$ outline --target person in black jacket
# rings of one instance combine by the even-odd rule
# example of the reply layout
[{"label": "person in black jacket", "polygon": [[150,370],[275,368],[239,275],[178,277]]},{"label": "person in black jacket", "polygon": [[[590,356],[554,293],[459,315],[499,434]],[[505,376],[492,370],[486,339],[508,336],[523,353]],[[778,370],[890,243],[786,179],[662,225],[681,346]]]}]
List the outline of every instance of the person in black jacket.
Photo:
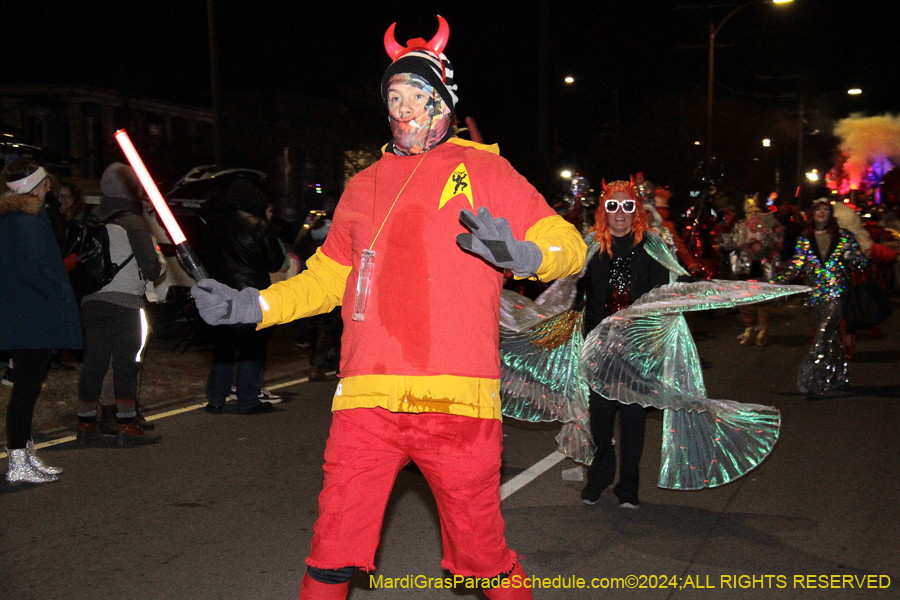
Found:
[{"label": "person in black jacket", "polygon": [[[287,268],[286,255],[266,215],[268,203],[262,191],[245,179],[238,179],[230,184],[222,200],[209,210],[204,232],[205,244],[202,258],[211,277],[238,290],[247,288],[266,289],[271,283],[270,274]],[[240,414],[251,414],[272,410],[271,402],[261,395],[266,348],[271,329],[257,331],[253,324],[235,324],[212,328],[214,355],[206,387],[207,413],[220,414],[234,384]]]},{"label": "person in black jacket", "polygon": [[[584,305],[584,332],[585,336],[606,317],[628,306],[655,287],[669,283],[669,270],[653,259],[643,247],[643,234],[649,227],[649,219],[631,182],[617,181],[604,186],[592,231],[600,247],[588,264],[583,277],[579,280],[577,302]],[[620,415],[620,478],[614,490],[621,508],[638,508],[639,464],[642,452],[647,409],[638,404],[624,404],[607,399],[591,390],[589,402],[590,426],[596,450],[581,498],[586,505],[596,505],[603,490],[614,482],[616,471],[613,437],[616,414]]]},{"label": "person in black jacket", "polygon": [[16,161],[5,166],[2,173],[10,187],[0,181],[0,309],[0,350],[10,350],[14,361],[16,374],[6,413],[6,432],[9,455],[9,467],[6,478],[9,483],[41,483],[55,481],[62,469],[46,465],[36,456],[31,434],[34,406],[49,368],[53,350],[58,348],[79,349],[82,341],[80,323],[76,300],[62,261],[44,204],[44,199],[50,188],[48,175],[42,167],[29,161]]}]

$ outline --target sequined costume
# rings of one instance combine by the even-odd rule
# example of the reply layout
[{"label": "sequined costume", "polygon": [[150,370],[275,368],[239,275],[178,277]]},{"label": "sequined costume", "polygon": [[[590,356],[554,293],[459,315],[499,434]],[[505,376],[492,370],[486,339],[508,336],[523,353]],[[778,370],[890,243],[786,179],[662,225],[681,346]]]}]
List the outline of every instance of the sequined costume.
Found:
[{"label": "sequined costume", "polygon": [[[731,255],[731,272],[734,279],[764,281],[771,281],[780,265],[780,252],[783,239],[783,229],[777,222],[772,214],[760,211],[754,196],[745,200],[745,208],[746,218],[738,222],[732,232],[733,248]],[[745,327],[740,343],[744,345],[755,344],[759,346],[767,345],[768,338],[768,330],[771,320],[771,307],[764,303],[745,305],[739,308],[741,320]]]},{"label": "sequined costume", "polygon": [[840,325],[843,315],[843,306],[850,281],[850,269],[863,269],[867,262],[851,232],[839,228],[837,235],[830,237],[830,247],[821,248],[816,235],[804,235],[799,238],[792,258],[785,270],[775,278],[774,282],[789,282],[800,276],[811,289],[805,302],[816,326],[815,338],[809,352],[800,365],[798,376],[798,387],[803,394],[820,395],[830,390],[839,389],[849,385],[849,368],[840,337]]},{"label": "sequined costume", "polygon": [[[579,333],[582,314],[569,310],[575,297],[578,275],[556,282],[535,302],[505,291],[501,308],[502,407],[505,416],[530,421],[559,421],[564,424],[557,438],[559,450],[579,462],[590,465],[594,451],[589,432],[588,389],[592,389],[606,398],[664,410],[662,453],[658,485],[664,488],[690,490],[719,486],[736,479],[761,463],[776,442],[780,425],[780,413],[773,407],[707,398],[697,351],[682,312],[732,307],[806,291],[807,287],[719,280],[673,283],[678,275],[686,274],[658,236],[644,232],[644,247],[653,259],[670,270],[670,284],[653,289],[622,310],[604,319],[583,341]],[[587,265],[599,247],[589,234]]]}]

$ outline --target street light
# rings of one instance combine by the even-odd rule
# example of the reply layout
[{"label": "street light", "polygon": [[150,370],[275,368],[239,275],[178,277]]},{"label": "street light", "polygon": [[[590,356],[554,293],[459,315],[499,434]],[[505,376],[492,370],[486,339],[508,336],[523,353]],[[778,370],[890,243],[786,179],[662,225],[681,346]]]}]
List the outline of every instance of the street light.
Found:
[{"label": "street light", "polygon": [[730,18],[743,9],[751,5],[763,3],[768,4],[783,4],[791,2],[793,0],[751,0],[751,1],[737,6],[733,9],[716,25],[710,22],[709,29],[708,74],[707,107],[707,158],[712,157],[713,106],[714,66],[715,40],[722,27]]}]

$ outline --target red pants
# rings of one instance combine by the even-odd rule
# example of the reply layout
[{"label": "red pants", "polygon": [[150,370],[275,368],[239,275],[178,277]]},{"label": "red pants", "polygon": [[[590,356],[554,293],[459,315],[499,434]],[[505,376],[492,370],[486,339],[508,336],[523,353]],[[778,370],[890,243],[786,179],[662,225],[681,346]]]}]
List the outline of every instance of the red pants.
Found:
[{"label": "red pants", "polygon": [[511,570],[516,562],[516,554],[506,546],[499,491],[502,442],[502,426],[500,420],[472,418],[435,413],[419,414],[399,414],[380,409],[359,408],[335,411],[325,452],[324,486],[319,498],[319,517],[315,526],[311,552],[306,564],[323,570],[353,566],[372,571],[385,510],[393,484],[400,470],[413,459],[424,475],[435,497],[440,517],[443,546],[442,567],[457,575],[477,577],[492,577]]}]

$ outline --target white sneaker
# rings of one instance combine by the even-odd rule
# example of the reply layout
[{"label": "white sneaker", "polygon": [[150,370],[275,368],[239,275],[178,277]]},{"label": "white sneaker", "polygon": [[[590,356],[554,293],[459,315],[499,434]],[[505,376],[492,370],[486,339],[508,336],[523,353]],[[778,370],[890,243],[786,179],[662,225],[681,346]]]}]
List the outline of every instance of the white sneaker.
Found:
[{"label": "white sneaker", "polygon": [[[259,401],[274,404],[281,403],[283,400],[281,396],[272,393],[265,388],[261,388],[260,392],[257,397]],[[228,397],[228,400],[233,401],[237,401],[236,386],[232,386],[231,391]]]},{"label": "white sneaker", "polygon": [[272,404],[282,403],[282,397],[276,394],[271,393],[267,388],[261,388],[258,398],[261,402],[264,402]]},{"label": "white sneaker", "polygon": [[7,366],[5,370],[4,374],[0,380],[0,384],[7,386],[13,386],[13,369],[11,366]]}]

